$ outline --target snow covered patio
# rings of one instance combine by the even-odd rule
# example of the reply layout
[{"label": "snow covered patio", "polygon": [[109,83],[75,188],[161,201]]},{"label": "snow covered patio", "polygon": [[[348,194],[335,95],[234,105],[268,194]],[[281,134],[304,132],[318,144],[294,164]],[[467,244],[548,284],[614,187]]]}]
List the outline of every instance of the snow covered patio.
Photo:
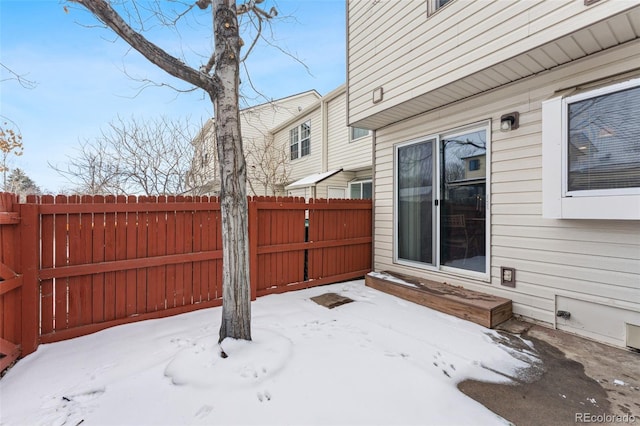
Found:
[{"label": "snow covered patio", "polygon": [[[223,346],[229,358],[219,358],[217,340],[221,308],[211,308],[173,317],[124,325],[63,342],[41,345],[35,353],[18,362],[0,382],[0,419],[3,425],[42,424],[60,425],[159,424],[501,424],[505,421],[459,391],[455,384],[467,378],[504,382],[539,361],[532,351],[511,349],[496,331],[398,299],[365,286],[363,279],[284,294],[267,296],[253,302],[253,342],[224,341]],[[309,298],[329,292],[352,298],[354,302],[328,309],[313,302]]]}]

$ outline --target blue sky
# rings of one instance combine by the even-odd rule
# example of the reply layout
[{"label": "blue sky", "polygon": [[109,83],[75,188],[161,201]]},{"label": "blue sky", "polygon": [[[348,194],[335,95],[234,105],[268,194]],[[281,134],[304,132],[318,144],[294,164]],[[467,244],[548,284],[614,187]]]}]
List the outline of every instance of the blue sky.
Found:
[{"label": "blue sky", "polygon": [[[24,156],[11,158],[10,166],[22,168],[44,190],[55,193],[69,184],[47,164],[63,166],[69,156],[74,156],[81,142],[94,139],[117,116],[138,118],[164,116],[179,118],[188,117],[194,124],[202,122],[212,115],[212,104],[200,91],[180,94],[168,87],[149,87],[140,91],[141,83],[126,75],[149,79],[156,82],[189,87],[163,73],[107,30],[95,27],[97,23],[88,12],[63,1],[0,0],[0,62],[37,84],[31,89],[24,88],[3,70],[0,86],[0,113],[2,122],[11,120],[23,136]],[[245,105],[258,103],[313,89],[323,95],[345,82],[345,0],[265,0],[266,10],[275,3],[284,19],[275,23],[273,29],[277,44],[293,53],[307,65],[309,71],[289,57],[268,46],[258,46],[247,62],[252,82],[262,92],[263,98],[246,91]],[[209,23],[210,15],[201,15],[196,19],[189,18],[190,29],[181,32],[181,39],[174,33],[151,31],[149,37],[176,56],[182,52],[190,65],[200,66],[196,50],[208,55],[210,33],[204,25]]]}]

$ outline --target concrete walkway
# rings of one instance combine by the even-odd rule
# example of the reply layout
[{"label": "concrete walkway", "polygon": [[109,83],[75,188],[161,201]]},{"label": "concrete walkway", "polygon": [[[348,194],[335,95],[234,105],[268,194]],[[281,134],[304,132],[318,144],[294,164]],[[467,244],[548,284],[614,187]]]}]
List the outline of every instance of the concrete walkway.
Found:
[{"label": "concrete walkway", "polygon": [[532,342],[543,364],[540,368],[532,370],[528,376],[519,378],[517,385],[492,384],[474,381],[464,381],[457,386],[463,392],[514,424],[519,426],[534,425],[573,425],[581,423],[628,424],[640,425],[640,353],[612,347],[556,330],[514,320],[510,320],[501,327],[505,337],[517,346],[519,339],[509,338],[517,335]]}]

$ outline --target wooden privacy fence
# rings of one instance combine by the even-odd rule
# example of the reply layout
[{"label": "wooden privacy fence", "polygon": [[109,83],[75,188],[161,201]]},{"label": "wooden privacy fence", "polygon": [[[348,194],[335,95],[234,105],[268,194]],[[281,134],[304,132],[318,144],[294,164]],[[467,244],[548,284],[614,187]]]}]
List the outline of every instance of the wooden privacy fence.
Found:
[{"label": "wooden privacy fence", "polygon": [[[68,339],[124,323],[173,315],[198,309],[222,305],[222,255],[220,205],[216,197],[31,196],[20,205],[14,195],[0,193],[0,363],[0,371],[15,360],[21,350],[23,356],[35,350],[38,344]],[[371,270],[371,200],[306,200],[297,198],[255,197],[249,200],[249,234],[250,268],[252,298],[361,277]]]},{"label": "wooden privacy fence", "polygon": [[15,247],[19,242],[18,226],[20,219],[17,210],[17,198],[14,194],[0,193],[0,372],[7,368],[20,354],[20,348],[19,344],[22,340],[22,311],[21,288],[23,284],[23,277],[15,271],[20,269],[19,247]]}]

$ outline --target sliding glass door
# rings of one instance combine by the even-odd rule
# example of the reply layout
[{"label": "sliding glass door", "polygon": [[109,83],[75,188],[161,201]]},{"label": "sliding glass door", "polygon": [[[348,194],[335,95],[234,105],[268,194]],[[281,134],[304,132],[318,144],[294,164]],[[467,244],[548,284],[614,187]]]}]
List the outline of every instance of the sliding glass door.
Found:
[{"label": "sliding glass door", "polygon": [[480,272],[485,272],[486,256],[485,242],[486,238],[486,148],[487,144],[486,129],[443,137],[440,142],[441,166],[440,237],[440,265]]},{"label": "sliding glass door", "polygon": [[402,261],[417,262],[428,266],[460,269],[481,273],[487,273],[487,215],[486,211],[487,189],[487,144],[489,125],[460,132],[443,134],[420,141],[407,143],[396,147],[396,196],[395,225],[396,259]]},{"label": "sliding glass door", "polygon": [[406,260],[435,265],[435,249],[434,202],[435,197],[434,176],[435,169],[434,154],[435,139],[398,147],[397,154],[397,237],[398,257]]}]

